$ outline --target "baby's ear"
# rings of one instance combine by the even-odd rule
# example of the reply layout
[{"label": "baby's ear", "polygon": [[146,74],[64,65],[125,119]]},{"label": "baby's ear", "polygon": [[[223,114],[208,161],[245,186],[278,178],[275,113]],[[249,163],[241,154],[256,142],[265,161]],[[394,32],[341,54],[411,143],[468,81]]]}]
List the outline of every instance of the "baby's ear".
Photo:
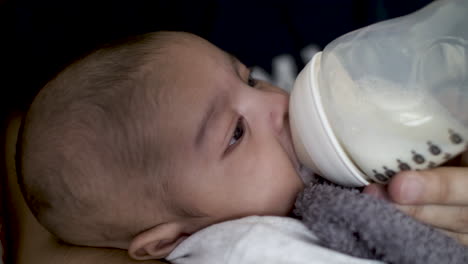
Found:
[{"label": "baby's ear", "polygon": [[182,242],[188,235],[183,233],[183,226],[179,223],[175,222],[171,222],[158,225],[139,234],[131,241],[128,252],[131,257],[137,260],[160,259],[168,256],[176,246]]}]

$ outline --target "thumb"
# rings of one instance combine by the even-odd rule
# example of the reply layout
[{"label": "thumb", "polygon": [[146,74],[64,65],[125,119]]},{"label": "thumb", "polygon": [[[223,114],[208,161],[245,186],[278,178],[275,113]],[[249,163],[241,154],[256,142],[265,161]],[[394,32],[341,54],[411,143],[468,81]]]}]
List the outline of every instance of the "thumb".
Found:
[{"label": "thumb", "polygon": [[388,186],[388,192],[390,199],[399,204],[429,204],[452,205],[468,205],[468,192],[465,191],[468,187],[468,168],[452,167],[440,167],[434,169],[422,171],[405,171],[398,174],[391,180]]}]

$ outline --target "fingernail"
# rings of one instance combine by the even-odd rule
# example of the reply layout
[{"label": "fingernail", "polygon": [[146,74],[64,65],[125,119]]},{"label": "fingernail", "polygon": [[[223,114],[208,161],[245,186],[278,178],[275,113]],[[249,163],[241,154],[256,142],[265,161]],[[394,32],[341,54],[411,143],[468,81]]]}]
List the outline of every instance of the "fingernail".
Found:
[{"label": "fingernail", "polygon": [[421,176],[416,173],[410,173],[404,180],[401,187],[400,195],[400,199],[402,203],[413,203],[417,201],[420,197],[423,191],[423,181],[421,177]]}]

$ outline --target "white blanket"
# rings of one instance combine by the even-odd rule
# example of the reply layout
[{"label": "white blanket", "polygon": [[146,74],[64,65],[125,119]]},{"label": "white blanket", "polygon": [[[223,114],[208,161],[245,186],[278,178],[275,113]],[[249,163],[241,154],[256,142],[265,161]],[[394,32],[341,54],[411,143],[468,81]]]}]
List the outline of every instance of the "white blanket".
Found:
[{"label": "white blanket", "polygon": [[166,259],[172,263],[179,264],[259,264],[263,263],[274,264],[300,264],[304,263],[313,264],[374,264],[383,262],[354,258],[317,245],[318,240],[313,233],[306,228],[299,220],[287,217],[261,216],[251,216],[236,220],[228,221],[210,226],[192,235],[182,242]]}]

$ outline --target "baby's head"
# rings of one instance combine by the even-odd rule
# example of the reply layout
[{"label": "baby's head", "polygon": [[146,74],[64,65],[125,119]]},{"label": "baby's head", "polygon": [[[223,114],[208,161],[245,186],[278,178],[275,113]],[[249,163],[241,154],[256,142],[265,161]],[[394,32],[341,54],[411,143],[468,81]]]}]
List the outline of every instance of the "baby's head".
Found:
[{"label": "baby's head", "polygon": [[41,90],[27,113],[19,146],[18,167],[20,185],[28,205],[41,224],[64,241],[74,244],[128,249],[131,256],[137,259],[163,258],[187,236],[206,226],[222,221],[250,215],[287,215],[292,208],[296,195],[303,186],[299,176],[299,165],[292,147],[288,118],[288,95],[278,88],[251,78],[249,70],[235,58],[200,38],[186,33],[161,32],[148,34],[101,49],[68,67]]}]

